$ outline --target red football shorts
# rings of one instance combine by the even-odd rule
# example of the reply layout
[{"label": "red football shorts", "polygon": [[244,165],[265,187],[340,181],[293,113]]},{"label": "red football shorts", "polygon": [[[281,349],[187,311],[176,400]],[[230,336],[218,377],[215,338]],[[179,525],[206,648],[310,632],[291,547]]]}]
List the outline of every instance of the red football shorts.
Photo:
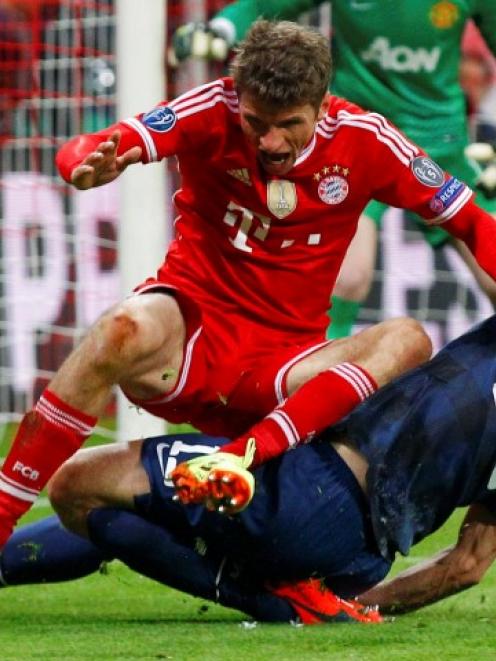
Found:
[{"label": "red football shorts", "polygon": [[186,323],[186,337],[181,368],[174,391],[143,401],[127,396],[134,403],[152,414],[174,423],[189,423],[199,430],[205,433],[233,438],[243,433],[287,398],[286,379],[290,368],[296,363],[328,343],[315,341],[299,344],[291,343],[284,335],[253,324],[242,318],[224,314],[210,315],[202,312],[192,298],[175,287],[155,280],[149,280],[137,288],[137,293],[161,292],[174,296],[179,305]]}]

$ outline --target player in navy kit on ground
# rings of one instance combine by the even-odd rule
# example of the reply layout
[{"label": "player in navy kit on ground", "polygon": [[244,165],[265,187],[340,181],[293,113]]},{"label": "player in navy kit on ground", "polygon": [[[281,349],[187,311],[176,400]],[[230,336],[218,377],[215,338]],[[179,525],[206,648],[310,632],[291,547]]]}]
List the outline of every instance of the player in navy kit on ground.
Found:
[{"label": "player in navy kit on ground", "polygon": [[[496,315],[444,348],[434,359],[384,387],[342,422],[310,444],[301,446],[255,471],[257,486],[253,500],[244,512],[229,518],[197,506],[185,506],[173,501],[173,487],[166,477],[176,464],[196,454],[217,450],[220,440],[200,435],[169,436],[80,452],[59,471],[52,484],[52,497],[64,521],[77,530],[76,519],[86,522],[92,544],[61,529],[54,518],[16,532],[5,548],[0,565],[6,584],[67,579],[95,570],[102,558],[118,557],[136,570],[176,588],[244,611],[261,620],[285,621],[294,617],[295,596],[302,587],[266,590],[267,582],[298,581],[309,575],[323,578],[327,587],[344,598],[359,594],[365,603],[378,603],[386,610],[410,610],[477,583],[496,556],[496,404]],[[411,546],[436,530],[457,507],[470,505],[457,545],[417,569],[364,592],[385,577],[397,551],[407,555]],[[130,455],[137,471],[147,478],[141,488],[126,495],[124,488],[112,485],[113,467],[120,454]],[[57,503],[57,489],[78,473],[81,483],[73,485],[72,503]],[[41,542],[45,551],[35,563],[25,557],[26,541]],[[84,481],[95,476],[99,477],[90,498]],[[316,589],[306,594],[307,602],[320,597]],[[87,501],[78,501],[80,487]]]}]

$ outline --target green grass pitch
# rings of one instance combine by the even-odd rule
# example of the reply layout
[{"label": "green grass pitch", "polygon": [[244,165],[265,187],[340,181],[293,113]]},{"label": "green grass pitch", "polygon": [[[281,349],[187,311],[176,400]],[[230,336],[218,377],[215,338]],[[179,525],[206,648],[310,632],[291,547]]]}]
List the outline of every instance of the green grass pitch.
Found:
[{"label": "green grass pitch", "polygon": [[[235,660],[310,660],[330,659],[383,660],[410,659],[414,661],[455,659],[496,660],[496,572],[491,569],[481,585],[432,606],[382,625],[345,624],[295,628],[289,625],[258,624],[253,629],[242,626],[246,618],[241,614],[177,592],[134,574],[121,564],[113,562],[107,572],[64,584],[14,587],[0,590],[0,657],[3,661],[88,659],[97,660],[155,659],[228,661]],[[394,568],[399,570],[449,544],[455,538],[462,512],[455,515],[436,535],[414,548],[411,558],[398,561]],[[27,518],[32,520],[49,512],[48,507],[37,507]]]},{"label": "green grass pitch", "polygon": [[[481,585],[429,607],[381,625],[340,624],[311,627],[259,624],[252,629],[242,625],[247,618],[242,614],[174,591],[133,573],[119,562],[109,564],[107,572],[64,584],[15,587],[0,589],[0,661],[53,660],[83,660],[172,659],[176,661],[259,661],[368,660],[395,661],[401,659],[416,661],[473,660],[496,660],[496,568],[491,568]],[[410,557],[398,560],[392,571],[399,571],[454,542],[463,515],[461,511],[455,514],[440,531],[413,549]],[[47,515],[51,510],[41,502],[24,518],[25,522]],[[5,453],[6,444],[0,444],[0,456]]]}]

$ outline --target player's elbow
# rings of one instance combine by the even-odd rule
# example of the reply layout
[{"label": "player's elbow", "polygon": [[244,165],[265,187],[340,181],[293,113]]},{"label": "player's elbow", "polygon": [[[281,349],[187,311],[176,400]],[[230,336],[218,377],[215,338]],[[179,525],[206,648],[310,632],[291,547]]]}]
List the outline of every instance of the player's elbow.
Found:
[{"label": "player's elbow", "polygon": [[480,583],[482,580],[488,568],[488,564],[481,559],[478,558],[476,554],[466,554],[459,560],[457,573],[461,586],[465,588],[471,587]]},{"label": "player's elbow", "polygon": [[351,263],[345,262],[342,267],[333,290],[333,295],[351,301],[363,302],[366,298],[370,290],[373,276],[373,269],[369,268],[368,264],[356,261]]},{"label": "player's elbow", "polygon": [[466,553],[460,554],[455,550],[452,554],[448,555],[443,562],[449,566],[446,575],[446,583],[452,587],[448,592],[455,593],[470,588],[479,584],[482,580],[488,568],[488,564],[478,557],[476,553]]}]

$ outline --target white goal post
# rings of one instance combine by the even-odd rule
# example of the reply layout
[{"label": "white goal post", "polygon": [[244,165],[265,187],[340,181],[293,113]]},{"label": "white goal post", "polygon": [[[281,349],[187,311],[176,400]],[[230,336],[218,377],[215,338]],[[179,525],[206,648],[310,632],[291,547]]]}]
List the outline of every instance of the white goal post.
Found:
[{"label": "white goal post", "polygon": [[[117,0],[116,9],[117,81],[117,117],[124,118],[152,107],[165,97],[165,36],[166,0],[146,0],[146,4],[135,0]],[[121,176],[119,200],[119,270],[122,296],[126,296],[140,281],[153,274],[163,260],[168,240],[168,228],[166,196],[166,169],[163,164],[153,164],[146,167],[133,166]],[[160,434],[165,430],[165,422],[131,406],[119,390],[118,398],[117,439],[124,440]]]}]

